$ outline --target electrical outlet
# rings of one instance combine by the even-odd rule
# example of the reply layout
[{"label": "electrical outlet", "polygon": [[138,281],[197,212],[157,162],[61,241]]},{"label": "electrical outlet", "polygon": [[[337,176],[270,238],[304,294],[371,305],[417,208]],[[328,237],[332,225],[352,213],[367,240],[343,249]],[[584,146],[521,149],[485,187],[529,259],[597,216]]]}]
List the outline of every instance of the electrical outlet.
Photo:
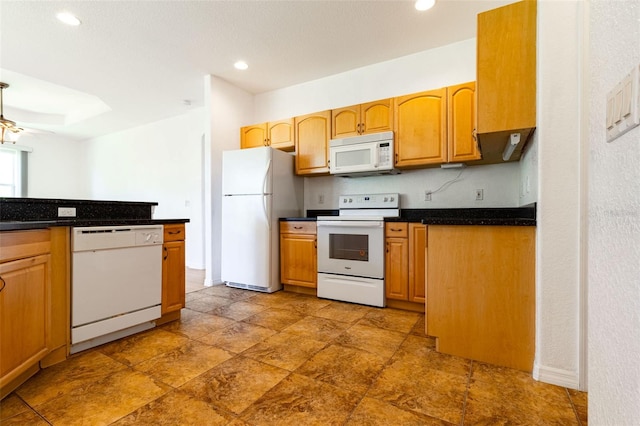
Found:
[{"label": "electrical outlet", "polygon": [[431,190],[425,190],[424,197],[424,201],[431,201],[432,199],[432,194]]},{"label": "electrical outlet", "polygon": [[74,207],[58,207],[58,217],[75,217],[76,215],[76,208]]},{"label": "electrical outlet", "polygon": [[483,200],[483,189],[476,189],[476,198],[474,199],[478,200],[476,201]]},{"label": "electrical outlet", "polygon": [[318,197],[318,204],[324,204],[324,194],[319,194]]}]

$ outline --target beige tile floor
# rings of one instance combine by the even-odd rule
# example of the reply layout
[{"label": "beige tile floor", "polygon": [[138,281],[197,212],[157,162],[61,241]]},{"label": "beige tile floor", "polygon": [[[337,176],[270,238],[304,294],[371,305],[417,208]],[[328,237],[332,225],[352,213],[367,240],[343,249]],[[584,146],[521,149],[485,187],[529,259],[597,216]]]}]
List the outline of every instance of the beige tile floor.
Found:
[{"label": "beige tile floor", "polygon": [[67,361],[41,371],[0,403],[0,421],[2,425],[326,425],[551,425],[587,425],[587,394],[534,381],[530,374],[438,353],[433,339],[424,334],[424,315],[397,310],[366,307],[284,292],[265,294],[216,286],[187,293],[187,305],[179,321],[72,356]]}]

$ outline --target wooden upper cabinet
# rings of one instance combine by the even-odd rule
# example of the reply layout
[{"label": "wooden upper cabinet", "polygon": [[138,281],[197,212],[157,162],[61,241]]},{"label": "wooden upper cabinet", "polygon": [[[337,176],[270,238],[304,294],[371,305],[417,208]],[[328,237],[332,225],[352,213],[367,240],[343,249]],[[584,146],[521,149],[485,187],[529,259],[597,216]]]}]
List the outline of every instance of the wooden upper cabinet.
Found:
[{"label": "wooden upper cabinet", "polygon": [[331,118],[332,138],[338,138],[359,135],[360,121],[360,104],[352,106],[331,110]]},{"label": "wooden upper cabinet", "polygon": [[241,130],[241,149],[269,146],[286,151],[294,151],[294,144],[293,119],[290,118],[282,120],[242,127]]},{"label": "wooden upper cabinet", "polygon": [[332,134],[332,138],[338,138],[392,130],[393,120],[393,104],[392,99],[385,99],[377,101],[331,110]]},{"label": "wooden upper cabinet", "polygon": [[329,142],[331,131],[331,110],[326,111],[300,116],[294,118],[296,161],[296,174],[302,175],[329,174]]},{"label": "wooden upper cabinet", "polygon": [[471,82],[447,87],[447,120],[448,162],[461,162],[481,159],[481,155],[475,135],[476,118],[475,115],[475,82]]},{"label": "wooden upper cabinet", "polygon": [[531,128],[536,127],[536,15],[537,5],[535,0],[525,0],[478,14],[477,29],[477,98],[478,130],[479,134]]},{"label": "wooden upper cabinet", "polygon": [[241,149],[252,148],[258,147],[267,146],[267,123],[242,127],[241,130]]},{"label": "wooden upper cabinet", "polygon": [[447,163],[447,141],[446,137],[447,127],[447,110],[446,106],[447,94],[447,89],[443,88],[394,98],[395,162],[396,167],[418,167],[433,164]]},{"label": "wooden upper cabinet", "polygon": [[293,118],[267,123],[267,142],[271,147],[285,151],[293,151],[295,147],[294,141]]}]

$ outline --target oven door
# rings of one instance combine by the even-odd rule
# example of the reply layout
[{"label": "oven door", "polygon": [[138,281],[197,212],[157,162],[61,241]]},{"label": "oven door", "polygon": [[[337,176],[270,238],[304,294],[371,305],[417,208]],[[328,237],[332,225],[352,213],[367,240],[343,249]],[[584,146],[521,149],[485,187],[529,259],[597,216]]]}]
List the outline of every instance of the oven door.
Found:
[{"label": "oven door", "polygon": [[382,279],[384,278],[384,220],[319,220],[317,224],[318,234],[318,272]]}]

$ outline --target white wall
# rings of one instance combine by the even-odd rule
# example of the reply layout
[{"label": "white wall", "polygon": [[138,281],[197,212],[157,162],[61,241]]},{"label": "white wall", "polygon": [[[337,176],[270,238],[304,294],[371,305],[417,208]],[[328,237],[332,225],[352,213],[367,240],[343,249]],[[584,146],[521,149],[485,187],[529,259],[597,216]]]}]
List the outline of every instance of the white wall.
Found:
[{"label": "white wall", "polygon": [[634,1],[591,1],[590,6],[590,44],[589,59],[590,67],[589,132],[588,213],[589,337],[589,424],[640,425],[640,368],[638,364],[640,351],[640,127],[609,143],[605,139],[605,96],[632,68],[640,66],[640,2]]},{"label": "white wall", "polygon": [[187,218],[191,221],[186,224],[186,265],[192,268],[203,269],[205,264],[204,258],[203,207],[203,158],[204,108],[197,108],[179,116],[86,141],[86,163],[91,199],[158,202],[153,217],[158,219],[169,218]]},{"label": "white wall", "polygon": [[85,158],[86,145],[82,142],[74,141],[54,135],[40,133],[31,135],[27,133],[20,138],[19,144],[34,149],[28,156],[28,198],[60,198],[83,199],[91,198],[89,185],[85,177],[87,172]]},{"label": "white wall", "polygon": [[539,175],[538,182],[536,285],[536,352],[533,376],[543,381],[574,388],[579,386],[580,366],[579,362],[580,310],[580,253],[581,235],[580,222],[582,205],[580,175],[581,141],[582,63],[583,1],[538,1],[538,54],[537,117]]},{"label": "white wall", "polygon": [[217,77],[208,75],[204,77],[205,85],[205,173],[207,177],[205,184],[205,215],[207,219],[205,226],[206,242],[205,246],[206,268],[205,285],[219,284],[221,280],[221,212],[222,190],[221,186],[222,150],[239,149],[239,130],[243,123],[247,123],[253,109],[253,96]]},{"label": "white wall", "polygon": [[476,48],[475,39],[469,39],[443,47],[429,50],[400,58],[360,68],[339,74],[274,91],[256,95],[254,116],[249,118],[253,122],[243,123],[248,124],[284,118],[391,97],[423,91],[475,80]]}]

